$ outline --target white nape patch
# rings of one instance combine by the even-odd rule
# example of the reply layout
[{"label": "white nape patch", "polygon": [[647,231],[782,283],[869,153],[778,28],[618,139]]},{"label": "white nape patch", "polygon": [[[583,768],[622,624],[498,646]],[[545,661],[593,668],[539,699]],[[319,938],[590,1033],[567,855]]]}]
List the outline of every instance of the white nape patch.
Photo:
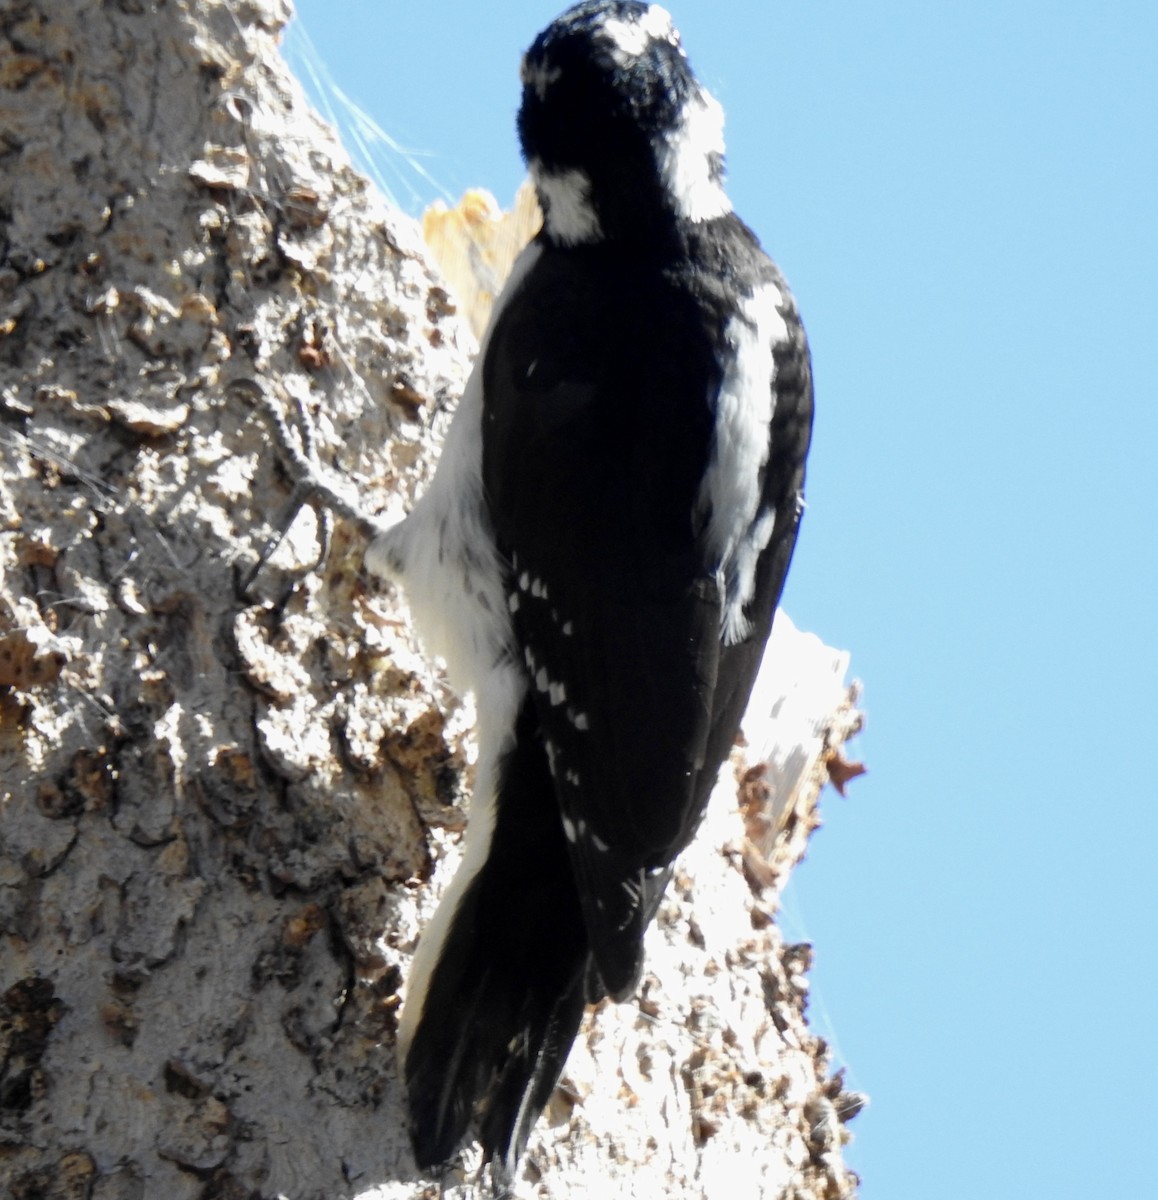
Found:
[{"label": "white nape patch", "polygon": [[678,44],[678,36],[674,29],[670,15],[662,6],[652,4],[640,17],[633,19],[609,18],[603,24],[603,33],[610,42],[612,57],[618,66],[625,67],[644,52],[652,40],[666,41],[672,44]]},{"label": "white nape patch", "polygon": [[693,222],[702,222],[726,215],[732,207],[720,179],[713,176],[713,159],[722,159],[724,152],[724,115],[720,103],[701,87],[696,95],[685,104],[678,124],[665,138],[657,153],[657,168],[678,214]]},{"label": "white nape patch", "polygon": [[530,163],[530,175],[544,209],[546,230],[551,239],[560,245],[569,246],[596,242],[602,238],[602,232],[598,218],[591,202],[591,181],[583,171],[574,169],[551,173],[536,159]]},{"label": "white nape patch", "polygon": [[700,490],[699,505],[708,512],[707,543],[724,577],[723,644],[734,644],[748,633],[743,608],[753,595],[756,561],[771,535],[774,518],[771,513],[760,517],[761,485],[760,474],[768,459],[770,426],[775,404],[775,374],[774,347],[788,338],[787,326],[778,308],[784,299],[775,284],[765,284],[746,300],[725,328],[725,340],[729,353],[716,405],[712,456]]},{"label": "white nape patch", "polygon": [[526,689],[526,678],[513,661],[514,637],[502,583],[502,570],[483,502],[482,477],[483,366],[493,325],[522,286],[542,251],[534,243],[521,253],[495,306],[476,364],[445,438],[440,459],[430,486],[406,519],[374,539],[366,554],[366,565],[373,573],[398,579],[404,587],[418,632],[429,652],[445,659],[452,682],[459,690],[476,694],[478,755],[470,818],[463,844],[463,861],[424,933],[409,972],[398,1034],[398,1052],[403,1063],[421,1015],[431,977],[461,898],[489,855],[496,819],[496,792],[500,759],[512,743],[517,715]]}]

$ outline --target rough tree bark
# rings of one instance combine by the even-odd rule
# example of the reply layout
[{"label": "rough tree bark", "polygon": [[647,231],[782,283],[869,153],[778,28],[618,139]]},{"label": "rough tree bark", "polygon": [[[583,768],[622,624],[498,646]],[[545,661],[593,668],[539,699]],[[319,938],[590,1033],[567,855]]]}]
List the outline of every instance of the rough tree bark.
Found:
[{"label": "rough tree bark", "polygon": [[[437,1194],[410,1162],[392,1053],[398,994],[417,933],[454,865],[470,771],[469,715],[418,652],[396,599],[367,588],[356,531],[303,509],[267,569],[249,575],[286,514],[290,491],[264,422],[229,385],[237,377],[276,378],[318,431],[318,449],[374,509],[405,505],[426,476],[468,364],[468,342],[408,220],[383,208],[303,101],[276,48],[290,10],[277,0],[0,0],[0,1031],[0,1194],[21,1200],[400,1197]],[[842,1162],[843,1120],[858,1108],[803,1020],[808,948],[783,946],[773,919],[776,893],[811,829],[824,764],[857,721],[842,684],[845,661],[782,625],[779,669],[749,734],[772,761],[746,774],[739,808],[728,784],[661,915],[639,1001],[594,1013],[527,1160],[526,1196],[616,1195],[838,1197],[854,1189]],[[471,1191],[470,1158],[448,1184]]]}]

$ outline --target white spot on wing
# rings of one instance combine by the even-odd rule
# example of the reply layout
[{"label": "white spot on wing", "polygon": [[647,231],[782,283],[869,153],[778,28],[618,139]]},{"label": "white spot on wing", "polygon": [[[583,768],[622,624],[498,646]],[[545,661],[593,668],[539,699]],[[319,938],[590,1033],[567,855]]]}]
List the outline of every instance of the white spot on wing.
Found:
[{"label": "white spot on wing", "polygon": [[576,839],[576,830],[574,825],[565,814],[562,818],[562,822],[565,835],[568,841],[574,843]]},{"label": "white spot on wing", "polygon": [[551,682],[549,691],[551,706],[558,706],[562,704],[566,701],[566,692],[565,685],[561,683]]},{"label": "white spot on wing", "polygon": [[573,721],[575,728],[580,731],[587,731],[589,727],[588,717],[586,713],[581,712],[574,715]]},{"label": "white spot on wing", "polygon": [[550,685],[548,674],[545,668],[540,668],[535,677],[535,682],[537,690],[542,693],[548,692]]},{"label": "white spot on wing", "polygon": [[520,605],[520,601],[517,592],[511,592],[508,596],[508,608],[510,613],[513,614],[517,613]]}]

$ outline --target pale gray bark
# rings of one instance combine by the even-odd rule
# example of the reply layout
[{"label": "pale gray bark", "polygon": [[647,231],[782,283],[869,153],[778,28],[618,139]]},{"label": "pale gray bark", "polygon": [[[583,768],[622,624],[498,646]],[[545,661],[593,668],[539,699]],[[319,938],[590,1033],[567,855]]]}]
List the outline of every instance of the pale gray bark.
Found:
[{"label": "pale gray bark", "polygon": [[[248,592],[244,586],[291,494],[264,420],[228,384],[245,377],[276,379],[317,427],[319,453],[373,511],[404,506],[423,481],[466,369],[468,344],[407,220],[383,209],[303,102],[276,49],[289,10],[277,2],[4,0],[0,9],[0,1002],[0,1196],[74,1198],[397,1197],[427,1194],[409,1159],[391,1047],[399,992],[417,932],[453,865],[469,778],[469,718],[413,644],[403,608],[367,585],[357,530],[339,521],[330,540],[309,507]],[[772,759],[778,798],[756,777],[745,786],[747,829],[726,793],[663,911],[640,1001],[595,1013],[527,1161],[525,1195],[714,1195],[738,1162],[754,1195],[847,1196],[839,1115],[854,1108],[803,1021],[807,951],[782,945],[772,915],[776,890],[803,847],[776,835],[810,820],[826,754],[851,726],[831,719],[844,693],[828,655],[829,690]],[[763,821],[763,849],[746,838]]]}]

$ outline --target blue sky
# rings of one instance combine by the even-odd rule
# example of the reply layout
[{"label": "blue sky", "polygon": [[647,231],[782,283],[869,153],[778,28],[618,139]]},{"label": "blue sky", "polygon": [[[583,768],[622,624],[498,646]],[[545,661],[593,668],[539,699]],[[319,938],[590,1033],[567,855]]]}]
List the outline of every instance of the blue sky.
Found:
[{"label": "blue sky", "polygon": [[[853,652],[853,673],[864,681],[868,726],[854,747],[871,773],[824,803],[825,822],[787,894],[786,929],[816,944],[812,1016],[873,1106],[856,1119],[848,1160],[863,1176],[863,1200],[1152,1195],[1158,895],[1155,700],[1158,653],[1158,7],[1153,0],[785,3],[778,0],[670,0],[691,61],[728,113],[730,195],[791,280],[811,334],[819,406],[804,528],[784,602],[796,623]],[[519,53],[562,6],[552,2],[298,0],[304,28],[287,37],[291,60],[321,70],[418,161],[427,179],[381,145],[372,160],[406,209],[483,185],[508,204],[522,175],[513,129]]]}]

